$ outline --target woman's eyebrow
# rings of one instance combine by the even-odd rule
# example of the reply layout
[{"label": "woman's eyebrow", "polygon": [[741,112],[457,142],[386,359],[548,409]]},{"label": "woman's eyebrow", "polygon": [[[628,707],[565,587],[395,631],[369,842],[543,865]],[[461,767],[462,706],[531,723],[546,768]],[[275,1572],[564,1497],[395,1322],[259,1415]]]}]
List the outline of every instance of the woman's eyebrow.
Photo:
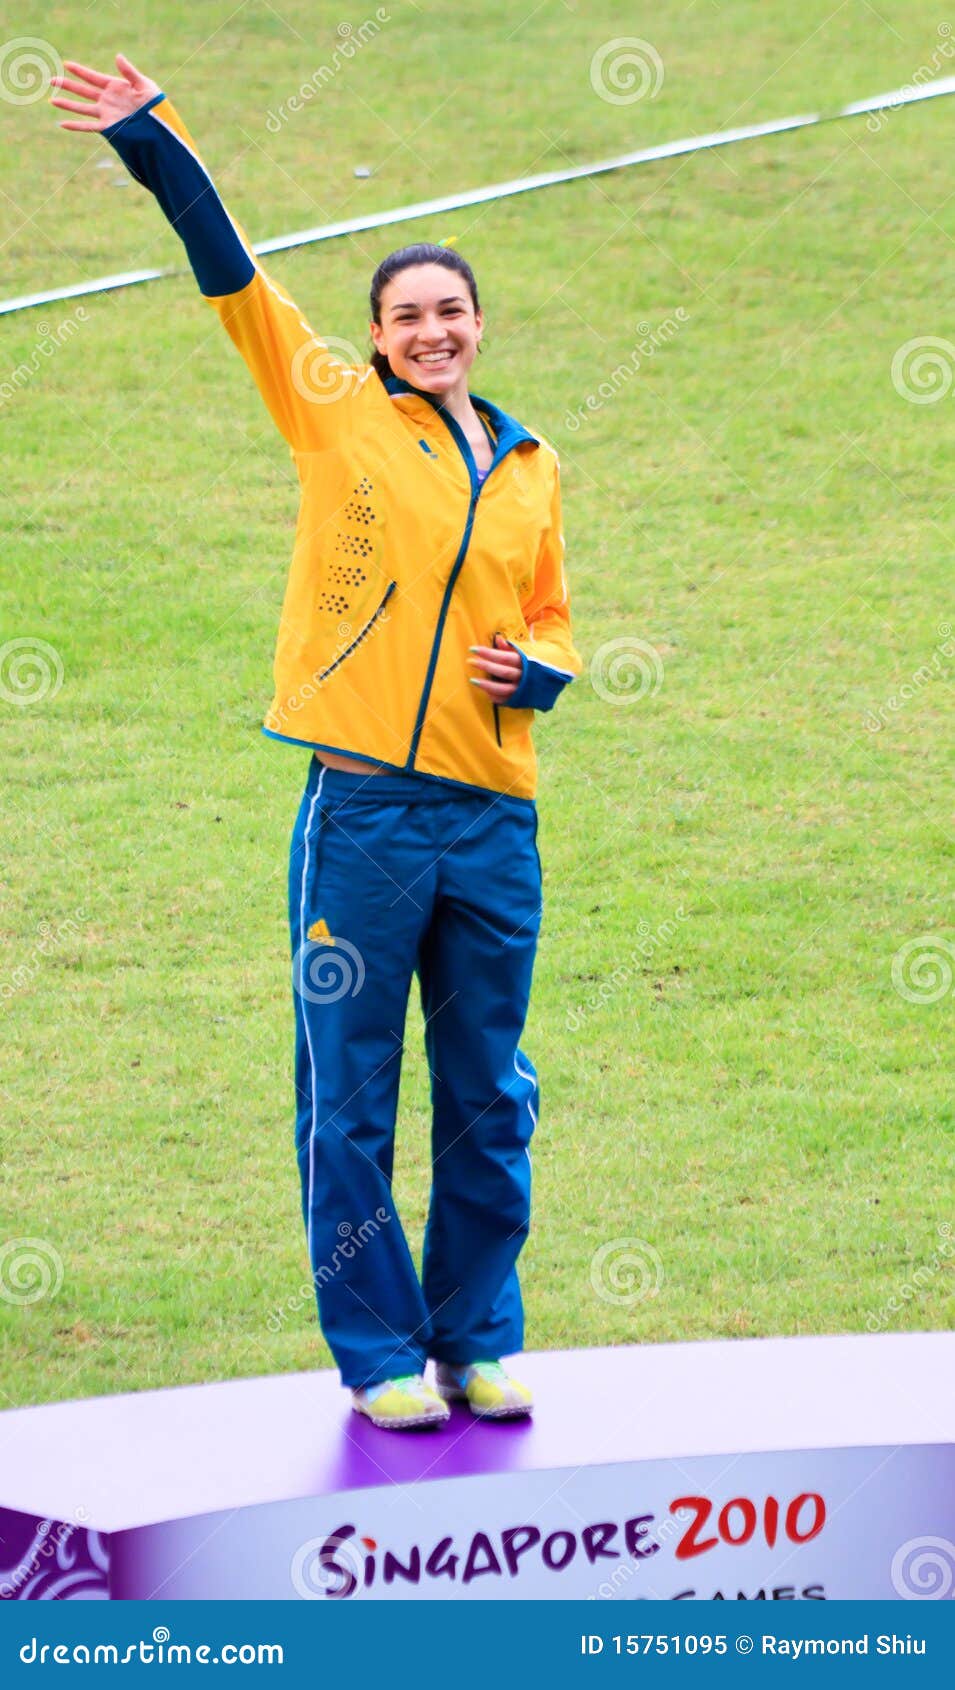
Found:
[{"label": "woman's eyebrow", "polygon": [[[417,302],[410,301],[394,305],[390,308],[394,312],[407,309],[418,309]],[[463,296],[450,296],[437,302],[439,306],[454,303],[463,303]]]}]

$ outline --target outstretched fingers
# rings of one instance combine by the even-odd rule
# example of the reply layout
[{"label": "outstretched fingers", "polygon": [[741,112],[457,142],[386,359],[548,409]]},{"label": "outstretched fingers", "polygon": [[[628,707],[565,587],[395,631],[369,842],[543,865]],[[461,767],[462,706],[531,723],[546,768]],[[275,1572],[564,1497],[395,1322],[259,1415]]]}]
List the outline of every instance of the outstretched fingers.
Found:
[{"label": "outstretched fingers", "polygon": [[90,116],[91,108],[89,104],[82,104],[75,100],[69,99],[52,97],[50,103],[60,109],[79,113],[86,116]]},{"label": "outstretched fingers", "polygon": [[81,77],[95,88],[105,87],[111,79],[108,75],[91,68],[77,61],[65,60],[64,63],[67,69]]},{"label": "outstretched fingers", "polygon": [[79,95],[88,100],[95,100],[98,96],[98,90],[91,84],[80,82],[64,76],[57,75],[50,78],[50,84],[63,89],[68,92]]},{"label": "outstretched fingers", "polygon": [[148,79],[122,53],[116,53],[116,63],[122,74],[131,85],[137,90],[146,86]]},{"label": "outstretched fingers", "polygon": [[51,85],[79,96],[79,100],[66,97],[62,94],[50,96],[50,104],[59,109],[77,113],[88,120],[84,122],[61,121],[59,127],[66,129],[93,132],[99,132],[103,124],[94,117],[100,95],[100,87],[59,75],[51,78]]}]

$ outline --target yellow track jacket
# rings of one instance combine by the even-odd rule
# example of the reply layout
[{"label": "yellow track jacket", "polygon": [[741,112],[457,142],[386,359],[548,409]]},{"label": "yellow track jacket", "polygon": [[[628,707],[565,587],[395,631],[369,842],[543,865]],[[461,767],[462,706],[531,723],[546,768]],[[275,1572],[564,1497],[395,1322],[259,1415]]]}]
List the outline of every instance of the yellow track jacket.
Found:
[{"label": "yellow track jacket", "polygon": [[[163,94],[104,132],[134,177],[153,192],[184,241],[199,287],[246,361],[269,411],[290,446],[302,490],[296,537],[275,652],[275,693],[262,730],[273,737],[484,789],[534,798],[538,772],[531,731],[535,710],[547,710],[583,667],[573,644],[564,557],[558,458],[553,447],[487,400],[471,396],[494,445],[493,465],[480,486],[471,449],[458,423],[429,395],[394,377],[383,382],[371,365],[350,363],[337,356],[259,264],[244,233],[226,211],[181,119]],[[521,680],[510,700],[499,708],[468,677],[482,671],[467,659],[471,645],[493,646],[498,631],[523,655]]]}]

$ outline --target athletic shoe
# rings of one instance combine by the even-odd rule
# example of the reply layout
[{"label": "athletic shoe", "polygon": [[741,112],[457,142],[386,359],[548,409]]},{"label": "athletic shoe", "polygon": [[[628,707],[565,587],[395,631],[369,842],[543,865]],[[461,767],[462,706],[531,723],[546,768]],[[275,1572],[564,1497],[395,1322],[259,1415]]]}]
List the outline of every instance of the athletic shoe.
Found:
[{"label": "athletic shoe", "polygon": [[364,1414],[377,1426],[397,1429],[442,1424],[449,1418],[449,1409],[420,1374],[409,1374],[388,1379],[367,1387],[352,1390],[352,1406],[358,1412]]},{"label": "athletic shoe", "polygon": [[530,1414],[534,1405],[530,1389],[509,1375],[498,1360],[481,1360],[468,1365],[454,1365],[439,1361],[436,1365],[436,1390],[446,1401],[467,1400],[473,1414],[480,1417],[503,1418]]}]

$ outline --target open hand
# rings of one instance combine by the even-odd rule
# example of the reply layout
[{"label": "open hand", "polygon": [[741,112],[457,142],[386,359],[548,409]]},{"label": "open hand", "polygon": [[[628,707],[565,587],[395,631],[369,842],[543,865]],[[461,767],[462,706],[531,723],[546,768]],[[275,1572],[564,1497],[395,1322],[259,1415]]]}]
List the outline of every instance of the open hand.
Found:
[{"label": "open hand", "polygon": [[484,677],[470,676],[471,683],[483,689],[495,704],[504,702],[513,695],[520,680],[523,666],[521,654],[512,648],[502,634],[496,634],[494,647],[475,646],[471,648],[468,661],[479,665],[485,672]]},{"label": "open hand", "polygon": [[133,113],[162,91],[159,85],[144,75],[122,54],[117,54],[115,59],[120,74],[111,76],[75,61],[65,60],[65,66],[73,75],[51,77],[51,84],[80,97],[84,104],[75,99],[52,97],[51,104],[61,109],[82,114],[85,121],[61,120],[59,127],[70,130],[99,132]]}]

